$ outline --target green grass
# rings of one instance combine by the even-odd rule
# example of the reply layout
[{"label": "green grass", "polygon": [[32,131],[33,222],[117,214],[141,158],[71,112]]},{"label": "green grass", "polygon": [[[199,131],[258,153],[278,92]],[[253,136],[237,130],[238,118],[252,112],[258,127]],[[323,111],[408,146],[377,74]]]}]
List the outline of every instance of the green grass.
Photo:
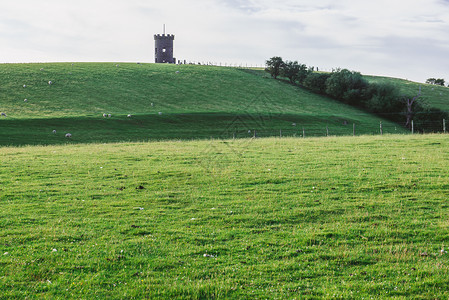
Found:
[{"label": "green grass", "polygon": [[[68,132],[74,134],[71,143],[78,143],[162,140],[167,139],[191,139],[245,137],[253,135],[254,129],[261,136],[278,136],[281,129],[284,136],[302,136],[304,128],[306,136],[325,136],[328,128],[330,135],[353,135],[353,124],[356,124],[356,134],[379,134],[379,122],[383,122],[384,133],[405,133],[406,131],[398,125],[328,98],[317,95],[284,82],[273,80],[263,71],[207,66],[183,65],[88,63],[48,63],[44,64],[0,64],[0,112],[5,112],[9,117],[0,117],[0,145],[42,145],[67,143],[64,134]],[[112,114],[112,118],[102,118],[103,113]],[[57,129],[57,136],[51,133]],[[128,113],[134,117],[127,118]]]},{"label": "green grass", "polygon": [[389,135],[353,137],[213,140],[208,141],[133,143],[16,147],[0,148],[0,298],[116,298],[217,299],[360,298],[445,299],[449,297],[447,287],[449,283],[448,254],[439,252],[449,246],[449,214],[447,198],[449,171],[448,141],[445,135],[412,136]]}]

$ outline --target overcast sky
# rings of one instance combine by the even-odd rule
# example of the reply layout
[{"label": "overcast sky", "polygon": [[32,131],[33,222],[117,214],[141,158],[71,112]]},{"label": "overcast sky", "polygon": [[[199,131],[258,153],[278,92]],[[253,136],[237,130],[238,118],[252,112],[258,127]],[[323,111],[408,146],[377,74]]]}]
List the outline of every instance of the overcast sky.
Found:
[{"label": "overcast sky", "polygon": [[258,65],[264,64],[265,60],[273,56],[280,56],[285,60],[297,60],[302,63],[328,70],[341,67],[367,74],[393,76],[422,82],[431,77],[449,79],[449,0],[276,0],[160,0],[24,0],[0,1],[0,63],[23,62],[71,62],[75,61],[154,62],[154,33],[162,33],[164,23],[168,33],[175,34],[175,57],[189,61]]}]

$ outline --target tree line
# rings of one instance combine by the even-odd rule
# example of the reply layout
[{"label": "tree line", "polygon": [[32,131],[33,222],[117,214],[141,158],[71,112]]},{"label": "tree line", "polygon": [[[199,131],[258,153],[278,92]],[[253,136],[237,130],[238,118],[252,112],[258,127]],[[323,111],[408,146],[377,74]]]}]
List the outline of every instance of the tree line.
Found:
[{"label": "tree line", "polygon": [[314,67],[307,66],[296,61],[284,61],[281,57],[275,56],[266,61],[266,71],[270,73],[273,78],[277,79],[279,76],[289,80],[291,84],[299,85],[315,93],[325,95],[339,101],[368,111],[379,115],[402,125],[410,129],[413,123],[415,131],[440,131],[441,127],[435,124],[434,128],[428,127],[436,120],[448,119],[448,114],[440,109],[430,107],[422,96],[420,90],[414,95],[406,95],[400,92],[399,88],[393,84],[385,83],[372,83],[365,79],[361,73],[340,68],[336,69],[331,72],[320,72]]}]

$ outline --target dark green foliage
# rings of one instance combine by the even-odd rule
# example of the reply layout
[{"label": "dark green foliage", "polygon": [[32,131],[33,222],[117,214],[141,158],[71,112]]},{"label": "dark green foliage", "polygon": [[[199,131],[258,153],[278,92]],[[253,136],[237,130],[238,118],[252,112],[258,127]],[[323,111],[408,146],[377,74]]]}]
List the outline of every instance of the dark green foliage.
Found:
[{"label": "dark green foliage", "polygon": [[297,79],[299,70],[299,63],[296,61],[286,61],[282,66],[281,73],[283,76],[289,78],[290,82],[290,83],[294,84]]},{"label": "dark green foliage", "polygon": [[435,78],[430,78],[426,80],[426,83],[429,84],[436,85],[445,86],[445,80],[441,78],[437,79]]},{"label": "dark green foliage", "polygon": [[340,100],[346,103],[355,105],[359,106],[362,104],[360,102],[365,98],[369,84],[362,76],[359,72],[350,71],[346,69],[343,69],[332,72],[331,76],[326,82],[326,93],[330,96],[338,100]]},{"label": "dark green foliage", "polygon": [[442,119],[449,120],[449,117],[448,113],[441,110],[437,108],[430,107],[424,104],[417,102],[414,108],[413,122],[414,120],[414,131],[423,133],[428,132],[442,132]]},{"label": "dark green foliage", "polygon": [[[301,85],[315,93],[323,94],[347,104],[365,109],[398,123],[407,128],[412,129],[412,121],[416,114],[418,114],[415,124],[419,126],[415,128],[423,132],[426,125],[429,132],[435,132],[441,129],[441,122],[442,118],[447,118],[448,114],[441,110],[427,106],[422,103],[421,92],[421,87],[419,87],[419,92],[416,96],[412,96],[401,94],[398,88],[393,85],[384,82],[378,83],[371,83],[358,72],[350,71],[347,69],[337,69],[330,73],[322,73],[314,72],[314,68],[299,64],[295,61],[284,64],[282,74],[290,79],[291,84],[298,81]],[[444,86],[446,80],[442,79],[429,78],[426,83],[434,85]],[[433,126],[429,125],[432,123],[439,125]]]},{"label": "dark green foliage", "polygon": [[301,85],[307,76],[309,72],[308,68],[305,64],[301,64],[296,61],[286,61],[282,66],[281,75],[290,79],[290,83],[295,84],[297,80]]},{"label": "dark green foliage", "polygon": [[284,63],[281,57],[273,57],[266,61],[266,69],[271,75],[274,79],[278,79],[276,78],[280,75],[281,69]]},{"label": "dark green foliage", "polygon": [[374,83],[370,85],[368,93],[369,97],[365,103],[365,107],[370,111],[375,113],[394,112],[400,112],[402,109],[402,104],[397,100],[400,98],[400,94],[399,89],[395,86],[391,84],[385,83]]},{"label": "dark green foliage", "polygon": [[321,94],[325,94],[326,92],[326,81],[332,76],[328,73],[319,73],[311,72],[305,79],[303,83],[304,86],[314,92]]}]

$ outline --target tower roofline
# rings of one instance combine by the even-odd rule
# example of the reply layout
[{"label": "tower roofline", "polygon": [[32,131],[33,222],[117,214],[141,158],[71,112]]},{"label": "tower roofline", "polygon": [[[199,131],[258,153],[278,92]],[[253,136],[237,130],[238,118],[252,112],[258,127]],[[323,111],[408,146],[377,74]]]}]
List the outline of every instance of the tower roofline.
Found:
[{"label": "tower roofline", "polygon": [[155,34],[154,37],[155,40],[160,39],[167,39],[174,40],[175,35],[173,34]]}]

